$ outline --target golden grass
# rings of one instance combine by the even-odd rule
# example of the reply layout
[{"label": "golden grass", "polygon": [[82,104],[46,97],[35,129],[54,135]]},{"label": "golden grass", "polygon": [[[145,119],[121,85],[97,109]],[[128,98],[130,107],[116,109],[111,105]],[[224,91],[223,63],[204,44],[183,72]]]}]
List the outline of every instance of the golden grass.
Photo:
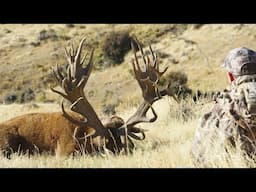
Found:
[{"label": "golden grass", "polygon": [[[256,24],[245,25],[241,26],[237,24],[223,25],[219,24],[209,25],[204,25],[199,29],[195,29],[193,25],[161,24],[122,24],[118,25],[104,24],[79,24],[72,28],[68,28],[63,24],[6,24],[0,26],[0,43],[1,55],[0,60],[2,80],[0,96],[0,100],[3,100],[4,96],[13,90],[31,87],[37,90],[40,84],[45,89],[49,85],[42,83],[42,79],[49,74],[50,68],[57,63],[61,64],[65,63],[62,47],[67,46],[69,41],[61,39],[57,41],[43,41],[40,45],[35,47],[29,44],[38,40],[39,31],[54,29],[58,36],[66,36],[70,37],[77,43],[82,36],[87,36],[88,43],[95,42],[101,43],[108,32],[115,30],[129,30],[131,34],[135,34],[145,45],[152,44],[153,49],[170,56],[162,59],[163,63],[170,66],[170,70],[183,70],[188,76],[188,84],[193,89],[199,89],[205,91],[209,91],[223,89],[228,83],[225,77],[225,71],[219,67],[227,53],[231,49],[239,46],[256,47],[254,32],[256,28]],[[123,64],[126,67],[122,68],[117,67],[111,69],[111,73],[116,73],[123,74],[128,73],[127,66],[129,67],[131,52]],[[91,99],[92,103],[99,105],[103,97],[105,91],[104,86],[99,86],[97,97]],[[100,73],[102,79],[109,80],[109,74],[107,73]],[[122,86],[126,80],[126,74],[124,78],[119,78],[118,81]],[[172,64],[171,57],[180,62],[177,64]],[[126,91],[119,93],[123,97],[127,95]],[[184,31],[184,33],[175,33],[176,28],[179,31]],[[127,83],[128,88],[135,84]],[[187,43],[190,41],[195,42],[195,44]],[[87,88],[90,89],[89,81]],[[10,33],[4,32],[8,29]],[[15,81],[12,80],[15,75]]]},{"label": "golden grass", "polygon": [[[72,37],[89,36],[89,42],[104,36],[104,34],[112,30],[119,30],[128,29],[146,44],[154,40],[152,46],[154,50],[171,55],[172,56],[162,59],[163,65],[169,65],[169,71],[184,71],[188,76],[188,86],[194,90],[198,89],[204,91],[221,90],[227,86],[227,79],[224,71],[220,66],[228,51],[236,47],[244,46],[254,48],[256,47],[254,33],[256,25],[240,25],[236,24],[224,25],[204,25],[198,30],[189,25],[186,31],[177,36],[171,32],[158,36],[162,31],[171,29],[172,25],[110,25],[106,24],[96,25],[77,25],[73,28],[67,28],[63,25],[9,25],[0,25],[0,29],[7,28],[13,32],[1,35],[0,44],[2,66],[0,70],[2,77],[2,89],[0,94],[1,98],[13,88],[15,89],[22,84],[34,82],[34,87],[38,86],[39,78],[44,76],[46,72],[38,72],[38,66],[43,66],[46,70],[57,62],[62,63],[64,58],[60,50],[67,42],[63,41],[51,42],[44,42],[38,47],[33,47],[28,44],[36,40],[40,31],[44,29],[54,29],[58,34]],[[136,142],[138,147],[133,155],[116,157],[111,155],[105,157],[93,156],[85,156],[60,160],[48,155],[29,157],[24,156],[20,157],[14,156],[11,161],[0,157],[0,167],[102,167],[194,167],[189,155],[194,133],[199,118],[212,104],[203,103],[195,104],[189,101],[184,101],[179,105],[171,99],[164,99],[154,104],[159,117],[155,123],[149,124],[141,124],[142,128],[149,129],[146,139],[142,142]],[[88,98],[100,116],[104,119],[103,115],[100,110],[104,104],[120,99],[117,109],[118,114],[126,119],[135,111],[141,97],[139,88],[136,81],[129,72],[131,70],[130,61],[132,53],[126,55],[123,65],[109,68],[103,71],[93,72],[86,88],[86,94],[92,90],[94,95]],[[248,158],[242,157],[241,151],[230,149],[228,154],[219,148],[209,153],[209,167],[255,167],[254,163]],[[56,111],[60,110],[60,104],[43,104],[37,103],[22,105],[15,104],[9,105],[0,105],[0,122],[28,112],[37,112]],[[113,91],[112,100],[105,101],[105,91]],[[56,99],[57,95],[47,92],[46,96]],[[171,64],[170,57],[178,60],[179,64]],[[193,41],[197,44],[186,44],[185,40]],[[20,46],[24,43],[22,38],[26,39],[25,44],[29,46]],[[12,76],[16,77],[14,82]],[[56,59],[54,55],[59,55]]]},{"label": "golden grass", "polygon": [[[9,160],[0,155],[0,167],[7,168],[93,168],[191,168],[195,167],[193,164],[189,153],[191,146],[195,129],[197,125],[199,116],[208,109],[212,105],[209,103],[203,102],[196,104],[189,101],[184,101],[180,104],[177,104],[172,98],[164,98],[153,105],[159,117],[156,122],[150,124],[144,123],[139,126],[148,130],[145,141],[136,141],[137,148],[134,153],[127,156],[124,155],[116,156],[109,154],[104,157],[96,155],[97,156],[92,156],[88,155],[78,156],[74,158],[70,157],[62,159],[56,159],[55,156],[51,156],[46,154],[40,156],[36,155],[32,157],[13,155],[13,159]],[[232,167],[255,167],[255,163],[253,163],[251,159],[243,157],[241,151],[232,149],[227,153],[221,148],[216,147],[214,151],[209,152],[208,167],[223,167],[227,168]],[[1,122],[17,115],[29,112],[58,111],[60,105],[54,104],[39,104],[36,104],[36,106],[31,104],[23,105],[14,104],[10,105],[0,105],[0,118]],[[119,115],[127,119],[136,109],[137,107],[129,105],[130,109]],[[188,108],[191,108],[193,113],[191,113],[189,119],[183,119],[181,111]]]}]

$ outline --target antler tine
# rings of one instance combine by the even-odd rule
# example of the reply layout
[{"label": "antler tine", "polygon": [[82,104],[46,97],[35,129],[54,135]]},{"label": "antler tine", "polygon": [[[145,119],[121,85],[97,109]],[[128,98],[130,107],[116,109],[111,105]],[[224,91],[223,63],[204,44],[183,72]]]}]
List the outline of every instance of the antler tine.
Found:
[{"label": "antler tine", "polygon": [[85,68],[81,68],[81,72],[80,70],[81,73],[77,73],[77,74],[78,79],[82,79],[77,83],[79,84],[76,86],[81,87],[83,86],[81,85],[85,85],[87,82],[92,70],[93,66],[93,61],[92,63],[94,52],[94,48],[91,52],[91,54],[86,67]]},{"label": "antler tine", "polygon": [[147,70],[147,62],[146,61],[144,52],[142,47],[141,46],[141,45],[136,36],[134,37],[136,44],[137,42],[137,45],[140,51],[144,62],[144,66],[145,68],[143,69]]},{"label": "antler tine", "polygon": [[61,85],[61,83],[64,78],[64,77],[61,72],[59,67],[57,63],[55,67],[52,67],[52,71],[55,78],[57,82]]},{"label": "antler tine", "polygon": [[[130,128],[131,128],[135,125],[142,122],[154,122],[157,118],[158,117],[153,107],[148,104],[149,103],[143,102],[133,116],[129,119],[128,120],[126,123],[127,123],[127,127]],[[149,109],[151,109],[153,115],[154,116],[150,118],[146,117],[146,115]]]},{"label": "antler tine", "polygon": [[148,68],[153,66],[152,65],[152,64],[150,59],[148,55],[146,55],[147,62]]},{"label": "antler tine", "polygon": [[[138,128],[136,128],[140,130],[135,132],[134,132],[130,130],[129,129],[128,136],[129,136],[134,139],[139,140],[144,140],[145,139],[145,135],[144,130]],[[135,135],[135,133],[141,133],[142,135],[142,137],[138,137],[140,136]]]},{"label": "antler tine", "polygon": [[[134,50],[134,59],[132,60],[132,64],[135,75],[135,78],[138,82],[140,86],[142,91],[142,95],[144,99],[142,103],[139,106],[135,113],[126,121],[125,126],[120,127],[120,129],[124,129],[127,127],[128,134],[131,138],[138,139],[144,139],[144,136],[142,138],[135,135],[135,133],[140,133],[144,135],[143,131],[134,131],[135,127],[134,126],[139,123],[144,122],[148,122],[148,123],[156,121],[158,117],[156,112],[152,106],[154,102],[162,98],[162,96],[167,95],[167,90],[159,91],[158,84],[160,79],[163,74],[167,71],[168,67],[167,67],[161,72],[159,69],[159,65],[157,57],[152,48],[151,45],[149,46],[151,57],[149,55],[145,55],[143,50],[137,38],[135,36],[134,41],[137,45],[142,55],[143,62],[146,69],[145,71],[141,71],[139,67],[139,61],[137,57],[135,49],[135,45],[132,44],[132,47]],[[151,109],[153,116],[151,117],[147,117],[147,113]]]},{"label": "antler tine", "polygon": [[137,54],[134,46],[134,42],[132,40],[131,43],[134,54],[135,59],[133,59],[132,64],[138,68],[136,68],[134,67],[135,72],[140,71],[138,72],[142,72],[139,64]]},{"label": "antler tine", "polygon": [[[69,61],[71,56],[66,47],[64,47],[64,49],[65,55],[67,60]],[[68,62],[71,63],[71,62],[72,61]]]},{"label": "antler tine", "polygon": [[58,64],[56,64],[55,69],[55,71],[58,73],[55,73],[59,76],[57,77],[60,77],[61,81],[62,79],[63,81],[64,77],[61,72],[60,68]]},{"label": "antler tine", "polygon": [[87,125],[95,129],[95,136],[108,137],[109,135],[108,131],[104,127],[102,123],[91,105],[86,98],[83,90],[91,73],[93,66],[93,59],[94,49],[92,50],[86,67],[83,67],[83,63],[86,57],[86,54],[83,58],[81,62],[80,58],[84,42],[86,38],[82,38],[77,49],[74,49],[73,43],[68,51],[65,47],[65,54],[69,63],[67,69],[67,73],[63,75],[61,72],[59,67],[55,67],[55,70],[53,70],[53,73],[64,92],[64,93],[56,90],[51,87],[51,90],[71,102],[72,105],[70,107],[71,111],[78,113],[86,119],[83,121],[79,121],[75,119],[65,111],[64,107],[62,102],[62,110],[63,114],[67,119],[76,124],[83,125]]},{"label": "antler tine", "polygon": [[168,67],[165,67],[165,68],[161,73],[159,69],[159,64],[158,60],[157,53],[154,53],[151,45],[149,45],[149,48],[153,59],[153,63],[151,65],[156,71],[158,74],[160,78],[168,69]]},{"label": "antler tine", "polygon": [[[85,38],[83,38],[78,47],[75,62],[75,78],[79,80],[77,83],[79,83],[80,79],[82,79],[83,76],[85,76],[89,77],[93,67],[93,61],[92,63],[94,53],[94,49],[92,49],[89,59],[85,68],[83,68],[83,63],[87,55],[86,53],[80,62],[81,51],[83,44],[85,40]],[[85,83],[87,82],[88,78],[87,79],[85,82]]]},{"label": "antler tine", "polygon": [[79,46],[76,52],[75,59],[77,65],[82,63],[80,63],[80,59],[81,51],[85,40],[86,40],[85,36],[80,42]]},{"label": "antler tine", "polygon": [[[158,118],[157,114],[152,106],[150,106],[151,112],[152,110],[153,117],[148,120],[149,122],[153,122]],[[145,116],[146,118],[146,113],[144,114]]]},{"label": "antler tine", "polygon": [[50,89],[54,92],[60,95],[66,99],[68,99],[68,96],[65,94],[61,92],[56,90],[51,86],[50,85]]},{"label": "antler tine", "polygon": [[149,45],[149,47],[153,60],[153,62],[152,67],[156,69],[158,72],[159,70],[159,63],[156,61],[158,60],[157,53],[154,53],[151,45]]},{"label": "antler tine", "polygon": [[73,41],[71,41],[70,52],[73,57],[75,55],[74,48]]},{"label": "antler tine", "polygon": [[[66,57],[69,63],[69,66],[67,71],[70,73],[68,73],[69,75],[68,77],[71,81],[71,79],[75,79],[77,78],[77,74],[81,67],[82,63],[80,63],[81,49],[82,51],[83,44],[86,38],[84,37],[81,41],[77,49],[74,49],[73,41],[72,43],[71,41],[70,50],[69,52],[66,48],[64,48]],[[85,59],[84,57],[83,60]]]},{"label": "antler tine", "polygon": [[[64,74],[62,74],[58,65],[58,64],[54,67],[52,67],[53,76],[54,76],[58,84],[63,88],[66,93],[68,92],[70,88],[69,87],[67,83],[67,78],[62,75]],[[66,99],[68,99],[68,95],[56,90],[51,86],[50,85],[50,89],[54,92],[60,95]]]},{"label": "antler tine", "polygon": [[83,64],[87,56],[87,53],[85,53],[81,61],[81,66]]},{"label": "antler tine", "polygon": [[84,121],[80,121],[75,119],[65,111],[64,104],[64,100],[62,100],[61,104],[62,112],[63,116],[67,119],[73,123],[78,125],[85,126],[87,123],[88,121],[85,117]]},{"label": "antler tine", "polygon": [[165,68],[162,72],[159,72],[160,77],[161,76],[167,71],[169,67],[168,66],[166,67]]},{"label": "antler tine", "polygon": [[137,79],[141,78],[139,76],[141,72],[141,70],[138,66],[140,65],[136,64],[136,63],[134,59],[132,59],[132,64],[135,75],[135,77],[139,83],[140,84],[139,80]]},{"label": "antler tine", "polygon": [[[153,62],[154,61],[158,58],[156,58],[156,53],[155,55],[152,49],[151,45],[149,45],[149,47],[151,54],[153,58]],[[153,67],[155,67],[154,65]],[[156,62],[155,61],[155,63],[156,63]]]}]

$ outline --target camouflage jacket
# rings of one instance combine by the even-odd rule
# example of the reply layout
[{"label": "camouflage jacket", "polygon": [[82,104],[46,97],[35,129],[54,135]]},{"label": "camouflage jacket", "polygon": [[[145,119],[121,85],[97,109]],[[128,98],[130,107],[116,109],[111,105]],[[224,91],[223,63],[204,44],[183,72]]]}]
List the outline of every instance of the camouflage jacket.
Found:
[{"label": "camouflage jacket", "polygon": [[256,75],[245,75],[237,78],[231,85],[230,90],[225,90],[222,92],[217,94],[214,99],[215,103],[211,110],[202,116],[199,121],[199,124],[196,130],[193,143],[191,152],[194,162],[199,163],[203,163],[207,157],[206,156],[206,152],[210,150],[210,147],[213,147],[216,141],[223,144],[223,148],[228,143],[235,146],[238,140],[241,141],[240,148],[249,154],[255,153],[256,131]]}]

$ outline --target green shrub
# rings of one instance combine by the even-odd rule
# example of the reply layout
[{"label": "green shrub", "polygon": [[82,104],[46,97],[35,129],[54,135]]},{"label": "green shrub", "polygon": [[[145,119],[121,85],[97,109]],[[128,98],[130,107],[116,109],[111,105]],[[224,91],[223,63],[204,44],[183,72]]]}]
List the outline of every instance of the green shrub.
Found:
[{"label": "green shrub", "polygon": [[38,93],[37,94],[35,100],[38,102],[45,102],[47,100],[45,92],[41,91]]},{"label": "green shrub", "polygon": [[38,40],[40,41],[44,41],[48,39],[52,40],[54,41],[58,39],[58,37],[54,29],[49,29],[48,31],[44,29],[45,30],[40,31],[39,35],[38,36]]},{"label": "green shrub", "polygon": [[16,93],[11,92],[13,93],[8,93],[4,98],[4,102],[5,104],[9,104],[13,103],[17,100],[17,96]]},{"label": "green shrub", "polygon": [[192,94],[192,90],[187,86],[188,77],[187,76],[184,72],[179,72],[180,71],[176,72],[171,72],[165,76],[160,80],[159,85],[162,87],[166,87],[169,83],[170,85],[170,87],[169,88],[173,90],[178,99],[184,99],[190,95]]},{"label": "green shrub", "polygon": [[10,104],[15,102],[18,103],[25,103],[35,100],[35,95],[34,91],[30,88],[27,88],[29,89],[14,91],[16,92],[12,92],[8,94],[4,97],[4,103],[6,104]]},{"label": "green shrub", "polygon": [[175,84],[171,86],[171,87],[174,91],[176,95],[179,100],[184,99],[185,99],[192,94],[192,89],[191,89],[186,85],[181,85]]},{"label": "green shrub", "polygon": [[18,94],[18,97],[17,102],[20,103],[24,103],[29,102],[35,99],[35,95],[33,90],[30,88],[23,90]]},{"label": "green shrub", "polygon": [[114,65],[122,63],[124,61],[124,57],[127,52],[131,49],[131,44],[130,46],[131,40],[131,36],[130,38],[129,32],[125,31],[114,32],[114,31],[108,34],[105,39],[102,47],[104,56],[112,61]]},{"label": "green shrub", "polygon": [[174,71],[176,72],[171,72],[162,78],[160,82],[159,83],[160,85],[164,85],[164,84],[168,83],[175,84],[173,83],[180,85],[185,85],[187,83],[188,79],[187,75],[183,72],[177,71],[178,72]]},{"label": "green shrub", "polygon": [[116,107],[118,107],[114,104],[104,104],[102,107],[102,111],[104,114],[109,116],[117,114],[116,113]]}]

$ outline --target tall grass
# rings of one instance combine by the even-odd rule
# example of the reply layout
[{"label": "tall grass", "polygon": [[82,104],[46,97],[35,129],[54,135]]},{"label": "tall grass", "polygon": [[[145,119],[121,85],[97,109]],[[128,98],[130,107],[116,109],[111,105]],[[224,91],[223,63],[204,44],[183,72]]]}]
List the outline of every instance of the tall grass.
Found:
[{"label": "tall grass", "polygon": [[[0,155],[0,167],[5,168],[187,168],[200,167],[200,165],[194,165],[190,156],[190,151],[195,129],[198,123],[198,118],[206,111],[210,108],[212,104],[205,101],[196,104],[189,100],[177,104],[172,98],[165,98],[153,104],[158,116],[157,122],[151,123],[144,123],[139,126],[148,130],[145,141],[135,141],[136,145],[136,149],[133,154],[116,156],[109,154],[104,156],[94,155],[85,155],[73,157],[69,157],[58,159],[54,156],[46,155],[36,155],[32,157],[13,155],[11,161]],[[250,158],[246,156],[239,149],[229,148],[226,152],[216,141],[214,150],[208,152],[207,167],[222,167],[227,168],[232,167],[255,167],[256,165]],[[60,107],[55,104],[49,104],[23,105],[14,104],[10,105],[0,105],[0,122],[17,115],[30,112],[57,111]],[[120,115],[126,119],[136,110],[136,106],[129,106],[127,110]],[[183,111],[190,111],[185,116]]]}]

